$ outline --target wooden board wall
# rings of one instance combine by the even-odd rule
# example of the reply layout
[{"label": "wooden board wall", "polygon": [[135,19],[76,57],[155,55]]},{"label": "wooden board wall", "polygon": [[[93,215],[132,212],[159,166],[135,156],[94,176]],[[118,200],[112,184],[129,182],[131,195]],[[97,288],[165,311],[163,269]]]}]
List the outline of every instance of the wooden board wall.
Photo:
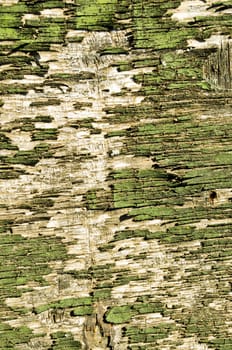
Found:
[{"label": "wooden board wall", "polygon": [[231,350],[231,305],[232,151],[232,79],[232,38],[232,1],[102,0],[56,0],[52,1],[0,0],[0,278],[0,350],[68,350],[75,349],[98,350]]}]

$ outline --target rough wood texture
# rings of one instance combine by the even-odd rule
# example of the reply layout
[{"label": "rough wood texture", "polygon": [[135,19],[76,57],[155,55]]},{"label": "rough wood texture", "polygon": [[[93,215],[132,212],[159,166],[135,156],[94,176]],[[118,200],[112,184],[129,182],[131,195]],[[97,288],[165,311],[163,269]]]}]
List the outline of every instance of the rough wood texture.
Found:
[{"label": "rough wood texture", "polygon": [[0,158],[1,162],[0,183],[0,304],[0,349],[43,350],[99,349],[126,350],[228,350],[232,349],[231,324],[231,248],[232,198],[231,179],[232,165],[231,123],[232,84],[231,47],[232,1],[105,0],[60,0],[52,1],[0,0],[0,77],[1,105]]}]

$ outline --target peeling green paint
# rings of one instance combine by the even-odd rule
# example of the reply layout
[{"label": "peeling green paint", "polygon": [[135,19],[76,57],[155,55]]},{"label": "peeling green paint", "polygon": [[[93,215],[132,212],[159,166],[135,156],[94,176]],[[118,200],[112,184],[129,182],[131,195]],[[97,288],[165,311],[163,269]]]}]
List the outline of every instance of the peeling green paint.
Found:
[{"label": "peeling green paint", "polygon": [[74,316],[82,316],[89,315],[93,314],[94,310],[92,306],[80,306],[75,308],[71,311],[71,315]]},{"label": "peeling green paint", "polygon": [[42,144],[35,147],[34,150],[30,151],[19,151],[12,157],[2,157],[2,159],[4,163],[15,164],[21,164],[25,165],[34,166],[38,163],[40,159],[44,158],[48,158],[52,156],[52,153],[48,151],[48,145],[46,145]]},{"label": "peeling green paint", "polygon": [[10,138],[5,135],[6,134],[1,133],[0,136],[0,149],[16,150],[19,148],[17,146],[12,144]]},{"label": "peeling green paint", "polygon": [[125,335],[128,336],[130,345],[131,344],[136,343],[151,343],[155,346],[156,341],[160,339],[163,339],[168,337],[170,332],[175,330],[175,326],[172,325],[174,324],[165,324],[167,323],[161,324],[161,323],[156,327],[152,327],[141,329],[137,327],[126,327],[125,331]]},{"label": "peeling green paint", "polygon": [[76,17],[76,27],[79,29],[103,30],[114,28],[113,27],[113,18],[116,8],[117,4],[117,0],[95,0],[90,3],[86,3],[84,0],[80,0],[80,8],[77,8]]},{"label": "peeling green paint", "polygon": [[157,303],[138,304],[130,305],[114,306],[109,309],[106,313],[105,317],[107,322],[111,323],[116,324],[126,323],[130,321],[132,317],[140,314],[155,313],[163,311],[163,307],[161,303],[157,302]]},{"label": "peeling green paint", "polygon": [[63,299],[54,303],[52,303],[44,305],[39,306],[35,308],[35,312],[38,314],[42,312],[46,311],[50,309],[61,309],[70,308],[82,307],[89,307],[89,311],[92,304],[92,297],[83,297],[79,298],[71,298]]},{"label": "peeling green paint", "polygon": [[24,326],[23,326],[19,328],[11,328],[11,327],[1,323],[0,328],[0,349],[10,349],[14,350],[18,344],[26,344],[33,336],[32,332],[28,327]]},{"label": "peeling green paint", "polygon": [[[39,305],[33,311],[33,318],[44,311],[67,310],[67,316],[84,317],[95,315],[98,303],[108,307],[100,328],[101,336],[106,338],[105,329],[107,322],[113,325],[108,341],[110,347],[115,325],[122,326],[122,342],[129,350],[174,349],[183,346],[183,338],[195,337],[198,343],[220,350],[231,349],[227,326],[228,320],[222,311],[211,308],[210,303],[218,299],[226,304],[229,292],[228,277],[228,262],[231,255],[231,226],[228,222],[231,217],[231,201],[229,189],[231,185],[231,126],[228,107],[231,103],[230,91],[220,91],[203,76],[203,66],[212,53],[218,55],[217,48],[197,49],[188,45],[187,39],[195,39],[204,44],[205,39],[216,33],[230,35],[231,16],[222,12],[230,8],[231,2],[220,1],[212,5],[211,10],[215,15],[196,17],[190,22],[181,23],[173,20],[167,10],[177,8],[181,1],[113,1],[105,0],[65,2],[57,1],[21,1],[11,6],[1,6],[0,12],[1,66],[5,66],[0,75],[2,99],[0,103],[4,114],[8,94],[21,98],[33,89],[36,95],[44,91],[46,86],[59,88],[60,84],[91,84],[96,78],[95,72],[83,71],[73,73],[58,71],[49,75],[49,63],[36,64],[32,52],[63,50],[64,45],[83,41],[85,34],[64,37],[70,29],[86,30],[86,36],[101,31],[103,35],[117,29],[127,29],[129,49],[110,43],[96,52],[104,61],[114,54],[114,61],[108,65],[133,77],[134,82],[140,84],[139,92],[124,88],[112,95],[112,101],[105,106],[102,121],[107,124],[106,144],[113,149],[115,141],[120,143],[120,156],[132,162],[130,168],[111,171],[118,156],[109,148],[108,176],[102,186],[90,186],[87,192],[81,188],[82,204],[88,215],[107,213],[110,230],[119,224],[127,228],[116,231],[108,243],[108,232],[104,225],[96,228],[102,233],[101,242],[94,247],[100,261],[113,257],[112,264],[94,264],[94,255],[89,268],[66,272],[71,277],[81,283],[85,280],[91,281],[90,296],[81,298],[67,298]],[[45,222],[57,214],[56,206],[63,197],[63,190],[49,188],[48,193],[30,194],[25,202],[15,206],[24,216],[21,221],[2,220],[0,226],[2,251],[1,286],[1,303],[11,319],[31,313],[28,309],[7,307],[4,302],[7,297],[20,297],[26,291],[36,291],[23,286],[32,280],[41,287],[49,284],[44,277],[53,270],[48,262],[67,260],[66,244],[56,237],[57,231],[50,228],[55,236],[26,239],[14,233],[14,228],[22,223]],[[51,123],[55,119],[39,110],[63,104],[65,94],[61,99],[50,95],[42,99],[32,99],[29,109],[37,117],[19,118],[2,126],[0,135],[1,163],[0,180],[19,179],[21,175],[40,170],[40,165],[35,167],[41,159],[53,157],[60,128],[43,128],[35,123]],[[139,299],[131,305],[122,294],[122,306],[112,304],[116,301],[117,287],[124,286],[126,295],[136,283],[141,286],[150,282],[155,294],[167,299],[173,307],[167,307],[162,302],[154,302],[154,295]],[[0,324],[0,347],[12,349],[27,344],[36,335],[27,329],[14,329]],[[51,334],[51,349],[78,349],[82,346],[71,333],[58,332]],[[80,120],[73,119],[63,126],[84,131],[91,145],[91,135],[104,132],[101,125],[98,129],[93,126],[95,118],[87,118]],[[158,259],[157,266],[164,279],[154,285],[154,271],[146,267],[157,243],[166,258],[165,263]],[[135,327],[128,324],[136,316],[136,323],[146,315],[156,312],[169,318],[168,322],[145,328],[142,324]],[[22,151],[11,139],[11,131],[26,132],[37,145],[31,151]],[[76,178],[77,159],[84,168],[91,154],[76,157],[56,156],[56,164],[72,164]],[[23,79],[27,74],[45,78],[43,84],[4,83],[5,79]],[[93,109],[93,105],[92,101],[74,101],[68,108],[77,114]],[[64,16],[47,18],[40,13],[45,9],[64,9]],[[187,293],[196,287],[199,292],[192,295],[187,306],[180,290]],[[160,227],[152,230],[149,221],[144,229],[143,220],[162,220]],[[140,171],[136,157],[142,157],[152,165]],[[3,213],[12,213],[12,205],[0,203]],[[118,267],[122,253],[127,247],[130,251],[123,256],[126,267]],[[114,104],[114,99],[126,96],[131,102]],[[201,292],[206,280],[213,293]],[[139,274],[136,269],[139,264],[147,270],[146,274]],[[147,252],[141,251],[136,241],[146,244]],[[40,17],[23,19],[24,14],[33,14]],[[142,97],[141,102],[133,103],[134,97]],[[172,340],[173,332],[177,332],[179,339]],[[209,197],[213,190],[216,194],[215,198]],[[70,188],[74,181],[64,185]],[[32,215],[24,215],[27,211],[31,211]],[[131,298],[137,297],[133,291]]]},{"label": "peeling green paint", "polygon": [[51,129],[35,129],[35,130],[32,134],[32,141],[36,141],[51,140],[56,140],[58,136],[58,130],[54,128],[49,128]]},{"label": "peeling green paint", "polygon": [[106,314],[106,321],[110,323],[117,324],[125,323],[130,321],[131,317],[136,314],[134,313],[129,305],[124,305],[126,306],[116,306],[111,308]]},{"label": "peeling green paint", "polygon": [[110,299],[111,295],[111,289],[107,288],[103,288],[101,289],[96,289],[93,294],[93,299],[96,300]]},{"label": "peeling green paint", "polygon": [[64,333],[66,332],[58,331],[60,332],[53,333],[52,336],[52,346],[47,350],[77,350],[82,348],[80,342],[76,340],[74,340],[73,336],[70,332]]},{"label": "peeling green paint", "polygon": [[[9,307],[4,303],[5,297],[19,297],[25,292],[30,291],[30,288],[21,288],[32,280],[41,286],[45,286],[49,283],[45,281],[44,277],[51,272],[51,268],[48,266],[49,262],[66,259],[67,254],[61,240],[53,237],[41,238],[34,238],[26,239],[19,235],[5,234],[12,226],[14,222],[2,222],[2,223],[1,237],[0,282],[0,290],[1,288],[0,298],[1,308],[8,314],[1,320],[10,320],[12,316],[17,318],[18,315],[26,315],[29,311],[24,308],[15,308]],[[15,349],[15,346],[28,343],[30,339],[40,336],[32,333],[32,330],[25,326],[18,328],[12,328],[6,325],[1,324],[3,328],[0,327],[0,349]]]}]

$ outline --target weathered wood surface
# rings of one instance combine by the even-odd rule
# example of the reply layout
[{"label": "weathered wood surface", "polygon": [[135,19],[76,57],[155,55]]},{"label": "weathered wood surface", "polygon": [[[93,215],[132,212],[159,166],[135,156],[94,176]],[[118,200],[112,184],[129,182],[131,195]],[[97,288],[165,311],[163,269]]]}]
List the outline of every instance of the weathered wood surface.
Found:
[{"label": "weathered wood surface", "polygon": [[145,350],[231,350],[231,229],[232,115],[231,106],[232,46],[231,42],[232,2],[228,1],[108,0],[62,0],[52,1],[0,0],[0,76],[1,105],[0,158],[1,162],[0,183],[0,257],[1,261],[0,280],[0,349],[43,350],[82,349]]}]

